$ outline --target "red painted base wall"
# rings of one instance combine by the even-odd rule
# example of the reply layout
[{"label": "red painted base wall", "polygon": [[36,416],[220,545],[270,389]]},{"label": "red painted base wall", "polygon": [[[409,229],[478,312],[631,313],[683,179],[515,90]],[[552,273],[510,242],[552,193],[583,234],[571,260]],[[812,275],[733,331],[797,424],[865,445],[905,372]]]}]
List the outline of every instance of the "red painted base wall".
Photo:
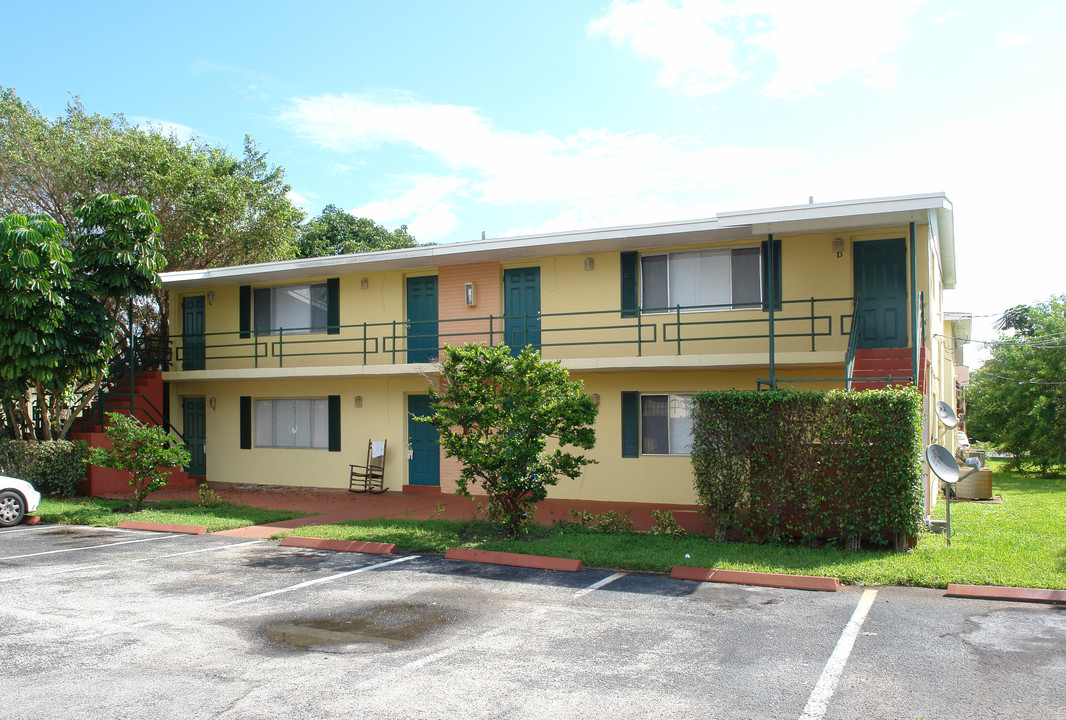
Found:
[{"label": "red painted base wall", "polygon": [[[131,491],[128,483],[129,475],[125,472],[97,466],[90,464],[87,469],[87,480],[78,487],[78,492],[84,495],[93,496],[122,495]],[[111,440],[103,433],[69,433],[68,438],[72,440],[85,440],[90,447],[111,447]],[[171,469],[170,478],[167,487],[178,488],[190,488],[195,487],[195,481],[183,470],[179,468]]]}]

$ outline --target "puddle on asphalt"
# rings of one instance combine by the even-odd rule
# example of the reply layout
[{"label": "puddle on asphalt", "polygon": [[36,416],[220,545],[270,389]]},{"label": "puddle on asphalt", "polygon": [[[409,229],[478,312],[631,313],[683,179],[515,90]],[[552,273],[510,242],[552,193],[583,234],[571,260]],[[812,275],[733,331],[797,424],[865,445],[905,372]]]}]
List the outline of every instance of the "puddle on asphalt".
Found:
[{"label": "puddle on asphalt", "polygon": [[371,645],[391,647],[401,647],[423,636],[445,624],[449,619],[448,611],[435,603],[425,604],[398,603],[370,608],[361,613],[350,617],[283,621],[270,626],[263,632],[266,637],[293,651],[304,651],[325,646],[360,645],[369,649]]}]

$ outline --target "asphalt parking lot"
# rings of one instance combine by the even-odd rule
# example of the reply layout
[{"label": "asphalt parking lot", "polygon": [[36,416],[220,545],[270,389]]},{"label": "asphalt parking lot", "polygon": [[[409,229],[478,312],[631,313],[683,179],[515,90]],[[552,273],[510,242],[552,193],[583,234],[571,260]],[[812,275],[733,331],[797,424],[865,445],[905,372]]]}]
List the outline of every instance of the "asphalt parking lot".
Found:
[{"label": "asphalt parking lot", "polygon": [[0,691],[7,718],[588,718],[1066,718],[1066,606],[944,598],[942,590],[847,587],[833,594],[687,582],[654,575],[591,569],[572,574],[448,561],[439,556],[377,556],[279,547],[276,542],[207,535],[193,536],[65,526],[24,526],[0,531]]}]

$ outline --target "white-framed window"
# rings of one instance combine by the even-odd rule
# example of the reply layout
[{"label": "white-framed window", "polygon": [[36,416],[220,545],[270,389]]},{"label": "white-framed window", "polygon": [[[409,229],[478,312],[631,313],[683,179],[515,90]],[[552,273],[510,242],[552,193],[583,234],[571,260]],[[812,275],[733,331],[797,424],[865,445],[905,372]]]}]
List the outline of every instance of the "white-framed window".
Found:
[{"label": "white-framed window", "polygon": [[681,305],[682,310],[697,311],[760,308],[762,299],[762,253],[759,247],[691,251],[641,256],[641,305],[644,313],[662,313]]},{"label": "white-framed window", "polygon": [[692,394],[642,394],[640,398],[640,417],[641,455],[691,455],[692,433]]},{"label": "white-framed window", "polygon": [[326,332],[328,322],[327,317],[328,295],[326,282],[317,284],[292,285],[258,288],[253,290],[254,324],[256,332],[261,335],[276,333],[280,327],[286,334],[293,333]]},{"label": "white-framed window", "polygon": [[327,398],[295,399],[254,399],[254,418],[253,422],[255,446],[266,448],[290,448],[329,449],[329,419]]}]

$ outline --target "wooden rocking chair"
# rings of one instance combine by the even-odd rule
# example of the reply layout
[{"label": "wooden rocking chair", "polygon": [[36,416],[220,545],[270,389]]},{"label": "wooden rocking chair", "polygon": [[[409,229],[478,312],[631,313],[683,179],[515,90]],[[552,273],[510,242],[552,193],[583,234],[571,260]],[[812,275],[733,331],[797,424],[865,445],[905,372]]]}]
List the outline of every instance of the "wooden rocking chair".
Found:
[{"label": "wooden rocking chair", "polygon": [[385,491],[384,482],[384,475],[385,453],[387,441],[377,441],[369,440],[368,444],[366,464],[362,465],[350,464],[350,492],[365,492],[380,493]]}]

